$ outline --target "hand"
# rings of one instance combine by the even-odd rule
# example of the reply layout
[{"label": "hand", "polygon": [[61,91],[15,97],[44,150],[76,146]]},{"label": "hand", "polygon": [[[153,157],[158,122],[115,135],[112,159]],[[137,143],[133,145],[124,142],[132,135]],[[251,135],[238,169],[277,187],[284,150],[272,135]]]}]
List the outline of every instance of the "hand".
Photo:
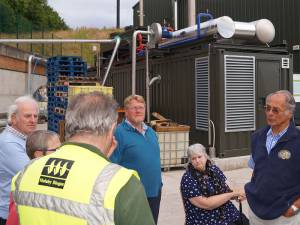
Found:
[{"label": "hand", "polygon": [[287,209],[283,215],[285,217],[291,217],[295,215],[295,214],[291,207]]},{"label": "hand", "polygon": [[246,199],[246,197],[245,193],[243,189],[233,189],[233,192],[232,192],[234,196],[233,195],[233,199],[237,200],[238,201],[242,201]]}]

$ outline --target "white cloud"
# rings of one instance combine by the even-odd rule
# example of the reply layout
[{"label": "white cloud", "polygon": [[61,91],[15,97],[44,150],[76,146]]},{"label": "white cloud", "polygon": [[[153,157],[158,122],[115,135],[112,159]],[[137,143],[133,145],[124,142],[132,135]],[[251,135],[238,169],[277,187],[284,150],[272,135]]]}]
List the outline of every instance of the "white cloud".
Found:
[{"label": "white cloud", "polygon": [[[99,28],[106,27],[116,27],[116,6],[117,0],[48,0],[48,4],[57,11],[67,24],[69,26],[73,28],[85,26],[86,27],[95,27]],[[120,23],[121,27],[132,25],[133,21],[132,8],[139,0],[120,0]]]}]

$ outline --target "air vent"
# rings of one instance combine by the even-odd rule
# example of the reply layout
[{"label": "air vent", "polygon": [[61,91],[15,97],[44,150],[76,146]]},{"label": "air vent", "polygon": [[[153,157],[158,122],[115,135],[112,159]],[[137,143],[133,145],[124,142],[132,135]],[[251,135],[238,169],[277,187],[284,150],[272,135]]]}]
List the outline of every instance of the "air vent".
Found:
[{"label": "air vent", "polygon": [[195,101],[196,129],[201,130],[207,131],[208,130],[209,116],[208,118],[209,112],[209,64],[208,57],[203,57],[201,58],[196,58],[195,61]]},{"label": "air vent", "polygon": [[282,59],[281,63],[282,61],[281,68],[285,69],[289,69],[290,65],[289,67],[289,58],[282,58]]},{"label": "air vent", "polygon": [[255,57],[251,56],[224,55],[225,67],[225,132],[251,131],[256,129],[255,124]]}]

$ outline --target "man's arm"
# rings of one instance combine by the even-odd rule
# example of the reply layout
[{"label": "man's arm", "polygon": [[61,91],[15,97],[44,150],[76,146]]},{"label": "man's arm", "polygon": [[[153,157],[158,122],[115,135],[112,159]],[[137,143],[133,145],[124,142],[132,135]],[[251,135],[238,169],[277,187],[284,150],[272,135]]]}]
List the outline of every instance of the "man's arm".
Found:
[{"label": "man's arm", "polygon": [[3,145],[2,148],[3,153],[5,156],[6,160],[4,160],[4,164],[7,171],[11,176],[13,176],[18,172],[24,168],[24,166],[28,164],[29,160],[29,159],[24,149],[20,144],[14,143],[5,143],[4,147]]},{"label": "man's arm", "polygon": [[155,225],[154,221],[144,189],[139,180],[134,176],[132,176],[126,185],[121,189],[116,198],[115,209],[114,216],[115,214],[115,224],[118,225]]}]

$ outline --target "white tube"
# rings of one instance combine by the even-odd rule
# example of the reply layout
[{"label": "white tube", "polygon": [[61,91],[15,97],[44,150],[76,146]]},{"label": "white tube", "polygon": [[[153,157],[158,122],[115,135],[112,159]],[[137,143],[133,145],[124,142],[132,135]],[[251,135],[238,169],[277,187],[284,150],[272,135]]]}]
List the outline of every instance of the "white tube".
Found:
[{"label": "white tube", "polygon": [[196,7],[195,0],[188,0],[188,26],[193,26],[196,22],[195,23],[196,19]]},{"label": "white tube", "polygon": [[136,38],[138,33],[145,34],[147,34],[148,35],[152,33],[149,31],[135,30],[137,31],[134,31],[132,39],[132,95],[136,94]]},{"label": "white tube", "polygon": [[178,4],[177,0],[174,0],[173,3],[174,17],[174,30],[177,30],[178,28],[178,10],[177,12],[178,8]]},{"label": "white tube", "polygon": [[104,86],[107,78],[114,59],[119,46],[121,41],[120,37],[116,37],[116,43],[115,47],[113,51],[113,53],[109,62],[108,68],[107,69],[105,73],[105,75],[102,82],[102,86]]}]

